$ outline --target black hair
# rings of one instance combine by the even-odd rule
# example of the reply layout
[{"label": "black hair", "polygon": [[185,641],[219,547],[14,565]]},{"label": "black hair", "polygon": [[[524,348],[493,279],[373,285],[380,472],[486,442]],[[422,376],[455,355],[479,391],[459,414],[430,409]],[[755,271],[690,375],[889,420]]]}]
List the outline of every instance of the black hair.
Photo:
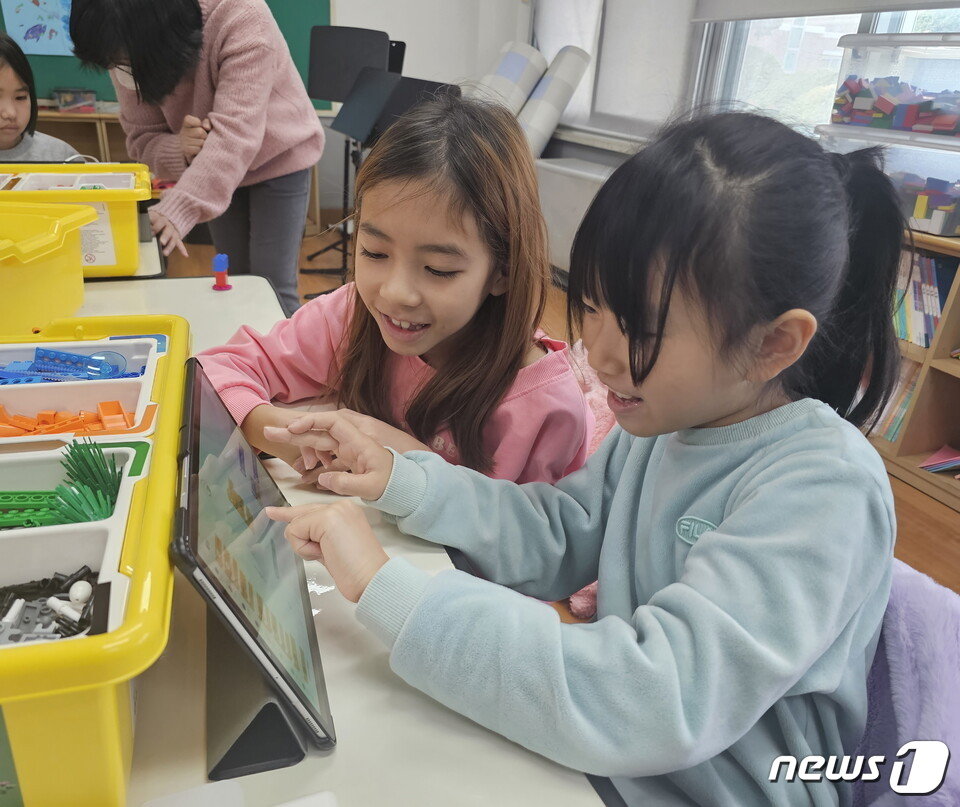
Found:
[{"label": "black hair", "polygon": [[[618,168],[596,195],[576,235],[571,256],[567,317],[581,325],[587,297],[610,308],[629,341],[631,375],[638,386],[659,356],[670,297],[676,285],[701,302],[710,325],[718,330],[720,355],[735,356],[751,328],[796,308],[811,312],[819,328],[803,356],[775,380],[790,398],[813,397],[826,403],[855,425],[874,424],[896,381],[898,353],[892,319],[896,279],[904,226],[895,190],[882,170],[881,150],[873,148],[842,155],[828,154],[818,143],[772,119],[751,113],[722,113],[671,123],[648,145]],[[650,299],[659,282],[659,300]]]},{"label": "black hair", "polygon": [[25,131],[32,136],[35,132],[38,112],[37,97],[32,69],[26,56],[15,40],[4,32],[0,30],[0,66],[7,64],[27,86],[31,104],[31,114]]},{"label": "black hair", "polygon": [[119,64],[129,64],[140,98],[147,103],[160,103],[197,64],[202,43],[203,18],[198,0],[73,0],[70,21],[70,32],[75,55],[87,66],[106,70]]}]

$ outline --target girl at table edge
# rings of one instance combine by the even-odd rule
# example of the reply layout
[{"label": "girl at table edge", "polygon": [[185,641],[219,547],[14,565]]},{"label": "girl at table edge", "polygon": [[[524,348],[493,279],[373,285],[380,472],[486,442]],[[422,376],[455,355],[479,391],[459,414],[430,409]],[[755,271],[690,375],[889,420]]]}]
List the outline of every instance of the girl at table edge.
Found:
[{"label": "girl at table edge", "polygon": [[232,273],[254,273],[270,279],[288,316],[298,307],[297,268],[308,203],[311,167],[321,158],[325,136],[279,28],[263,0],[73,0],[69,27],[76,56],[85,64],[109,70],[120,105],[120,121],[126,133],[129,156],[147,163],[155,174],[177,182],[150,211],[152,225],[167,255],[175,248],[186,254],[181,240],[198,222],[208,222],[217,251],[229,254]]},{"label": "girl at table edge", "polygon": [[[894,187],[878,166],[878,148],[836,156],[779,122],[756,115],[729,113],[676,123],[615,171],[598,193],[575,236],[568,303],[619,423],[583,467],[552,486],[489,479],[423,452],[392,453],[331,412],[316,426],[329,432],[290,435],[302,448],[333,438],[339,461],[354,473],[324,471],[317,482],[339,494],[356,495],[395,519],[402,532],[461,549],[486,581],[451,569],[431,577],[402,559],[386,557],[360,508],[351,502],[268,509],[302,557],[323,560],[342,594],[358,603],[357,618],[390,646],[390,667],[407,682],[486,727],[571,768],[610,777],[628,805],[850,805],[853,787],[833,771],[836,761],[855,753],[868,717],[866,685],[890,591],[895,531],[893,497],[883,462],[858,427],[876,422],[896,379],[898,355],[891,314],[904,223]],[[535,599],[558,600],[598,577],[598,622],[569,626]],[[778,759],[828,758],[831,775],[784,782]]]}]

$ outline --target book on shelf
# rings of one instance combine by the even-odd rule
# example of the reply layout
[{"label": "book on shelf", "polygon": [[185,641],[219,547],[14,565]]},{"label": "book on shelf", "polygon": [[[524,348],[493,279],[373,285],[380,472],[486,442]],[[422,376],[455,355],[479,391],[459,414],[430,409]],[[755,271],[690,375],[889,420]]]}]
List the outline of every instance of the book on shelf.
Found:
[{"label": "book on shelf", "polygon": [[935,472],[960,470],[960,452],[946,443],[942,448],[930,456],[919,465],[920,468],[931,472]]},{"label": "book on shelf", "polygon": [[893,442],[897,440],[908,408],[915,392],[921,365],[905,358],[901,360],[900,372],[896,387],[880,417],[876,431],[883,439]]},{"label": "book on shelf", "polygon": [[956,276],[959,258],[947,256],[934,256],[903,251],[898,272],[894,320],[897,337],[925,348],[931,344],[950,290]]}]

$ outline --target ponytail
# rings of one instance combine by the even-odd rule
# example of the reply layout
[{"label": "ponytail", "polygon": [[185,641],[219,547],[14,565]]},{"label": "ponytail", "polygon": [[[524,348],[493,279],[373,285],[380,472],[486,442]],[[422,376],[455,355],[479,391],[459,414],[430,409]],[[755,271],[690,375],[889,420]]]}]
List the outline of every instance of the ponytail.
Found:
[{"label": "ponytail", "polygon": [[849,255],[834,305],[800,363],[801,374],[807,381],[801,394],[823,401],[856,426],[875,426],[880,413],[891,396],[897,375],[899,354],[893,323],[893,302],[905,223],[894,187],[882,170],[882,148],[872,147],[845,154],[831,154],[830,158],[846,191],[849,221]]}]

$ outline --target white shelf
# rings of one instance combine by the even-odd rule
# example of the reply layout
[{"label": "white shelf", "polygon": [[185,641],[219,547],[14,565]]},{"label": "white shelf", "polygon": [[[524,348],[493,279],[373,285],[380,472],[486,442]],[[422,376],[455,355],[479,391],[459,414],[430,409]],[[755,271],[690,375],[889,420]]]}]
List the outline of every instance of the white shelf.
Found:
[{"label": "white shelf", "polygon": [[860,140],[886,144],[939,150],[960,152],[960,137],[929,134],[871,127],[842,124],[823,124],[815,127],[815,132],[819,135],[847,139]]},{"label": "white shelf", "polygon": [[849,49],[856,48],[888,48],[960,46],[960,33],[908,33],[906,34],[848,34],[839,38],[838,47]]}]

